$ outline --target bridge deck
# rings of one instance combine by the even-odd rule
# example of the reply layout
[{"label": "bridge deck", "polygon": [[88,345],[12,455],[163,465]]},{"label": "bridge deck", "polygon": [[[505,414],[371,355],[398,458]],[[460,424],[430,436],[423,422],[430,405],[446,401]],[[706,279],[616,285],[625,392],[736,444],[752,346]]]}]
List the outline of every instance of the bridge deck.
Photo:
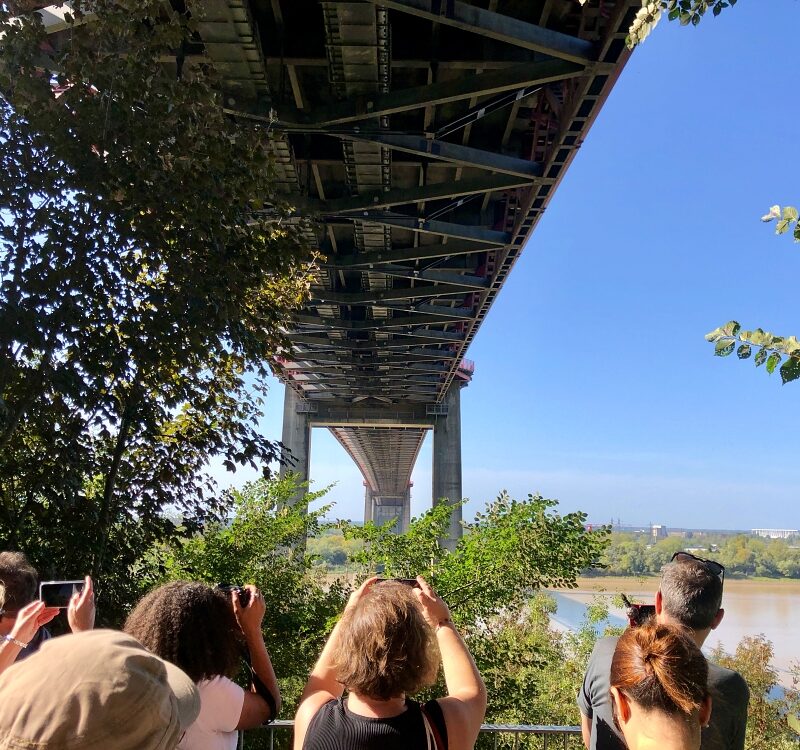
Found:
[{"label": "bridge deck", "polygon": [[[287,332],[293,347],[274,363],[275,374],[303,399],[311,415],[362,409],[432,413],[443,404],[453,381],[469,381],[472,369],[464,364],[465,353],[628,58],[624,38],[640,1],[624,0],[471,0],[208,0],[195,45],[186,51],[186,67],[210,56],[224,76],[226,111],[273,129],[275,170],[280,189],[304,215],[316,217],[318,230],[308,236],[326,256],[313,283],[312,296]],[[407,485],[426,426],[415,422],[395,436],[390,429],[368,431],[352,424],[336,425],[333,432],[360,466],[369,490],[390,495]]]}]

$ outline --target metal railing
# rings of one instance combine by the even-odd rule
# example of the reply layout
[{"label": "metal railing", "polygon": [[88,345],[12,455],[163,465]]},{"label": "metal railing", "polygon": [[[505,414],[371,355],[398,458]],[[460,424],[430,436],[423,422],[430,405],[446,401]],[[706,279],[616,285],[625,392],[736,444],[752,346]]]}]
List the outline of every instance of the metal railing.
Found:
[{"label": "metal railing", "polygon": [[[543,750],[570,750],[583,748],[580,726],[531,725],[485,724],[481,727],[481,736],[475,746],[481,748],[508,748],[512,750],[519,748],[535,748]],[[284,747],[289,747],[288,743],[294,722],[290,720],[278,720],[268,726],[240,733],[239,748],[258,747],[271,750]]]}]

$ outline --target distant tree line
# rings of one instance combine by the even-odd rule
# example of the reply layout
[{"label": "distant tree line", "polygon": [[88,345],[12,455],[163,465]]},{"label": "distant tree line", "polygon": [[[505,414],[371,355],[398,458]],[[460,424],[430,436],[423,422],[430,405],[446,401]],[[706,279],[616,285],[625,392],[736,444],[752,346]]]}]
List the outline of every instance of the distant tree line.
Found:
[{"label": "distant tree line", "polygon": [[[739,577],[800,578],[800,539],[777,540],[758,537],[744,534],[732,536],[713,535],[692,538],[668,537],[654,543],[648,534],[611,533],[610,542],[601,559],[601,563],[606,566],[601,574],[620,575],[638,575],[657,574],[677,550],[696,550],[695,554],[717,560],[726,567],[726,576]],[[599,574],[596,569],[592,574]]]}]

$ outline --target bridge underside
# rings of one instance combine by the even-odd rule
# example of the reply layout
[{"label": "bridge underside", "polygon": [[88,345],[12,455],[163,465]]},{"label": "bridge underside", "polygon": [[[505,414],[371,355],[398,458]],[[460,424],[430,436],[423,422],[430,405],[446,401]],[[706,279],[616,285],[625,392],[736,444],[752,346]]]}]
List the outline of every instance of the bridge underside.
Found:
[{"label": "bridge underside", "polygon": [[[464,355],[628,58],[624,38],[641,0],[598,0],[584,4],[572,0],[208,0],[193,45],[182,51],[184,71],[210,57],[224,77],[226,112],[274,134],[274,168],[281,193],[318,227],[308,235],[325,256],[313,281],[311,297],[286,332],[292,346],[273,362],[276,375],[287,385],[284,439],[302,475],[307,476],[310,425],[328,426],[358,464],[374,508],[407,502],[411,473],[426,429],[435,428],[433,498],[461,498],[458,392],[472,374]],[[398,413],[421,415],[409,424],[392,417]],[[329,415],[356,413],[361,416],[338,421]],[[70,35],[55,23],[53,37]],[[527,320],[508,336],[518,337]]]}]

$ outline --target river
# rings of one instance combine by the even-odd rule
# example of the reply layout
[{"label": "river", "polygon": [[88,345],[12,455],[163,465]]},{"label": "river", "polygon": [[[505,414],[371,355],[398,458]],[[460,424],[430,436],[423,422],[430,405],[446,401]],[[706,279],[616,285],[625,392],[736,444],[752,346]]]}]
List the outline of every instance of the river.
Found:
[{"label": "river", "polygon": [[[800,580],[757,581],[749,580],[726,580],[723,598],[725,616],[718,629],[712,632],[707,641],[704,650],[709,650],[720,644],[728,651],[732,651],[744,636],[762,634],[773,643],[774,651],[773,665],[778,672],[781,685],[791,685],[790,664],[800,661],[800,626],[794,618],[800,616]],[[659,583],[659,578],[633,578],[599,577],[579,579],[579,588],[571,590],[554,590],[549,592],[556,598],[558,610],[553,620],[562,627],[573,628],[579,626],[583,618],[586,604],[599,594],[613,595],[623,591],[634,601],[652,603]],[[622,625],[627,623],[623,609],[611,609],[611,624]]]}]

